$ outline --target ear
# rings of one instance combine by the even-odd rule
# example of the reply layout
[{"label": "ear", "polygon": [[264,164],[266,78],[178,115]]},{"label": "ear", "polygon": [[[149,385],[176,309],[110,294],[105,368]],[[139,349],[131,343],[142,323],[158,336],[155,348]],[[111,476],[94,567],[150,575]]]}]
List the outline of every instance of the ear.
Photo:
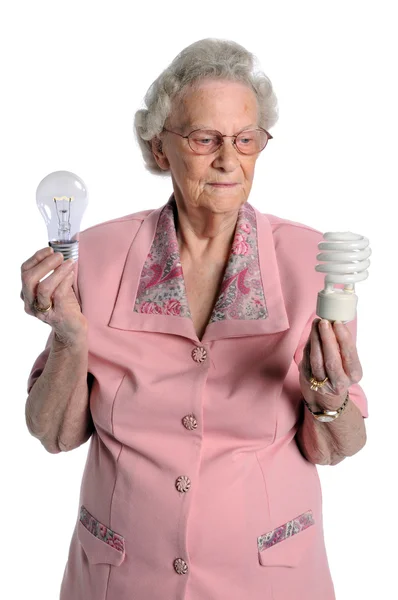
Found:
[{"label": "ear", "polygon": [[156,135],[150,142],[153,155],[159,167],[163,170],[169,170],[170,167],[169,162],[164,152],[162,140]]}]

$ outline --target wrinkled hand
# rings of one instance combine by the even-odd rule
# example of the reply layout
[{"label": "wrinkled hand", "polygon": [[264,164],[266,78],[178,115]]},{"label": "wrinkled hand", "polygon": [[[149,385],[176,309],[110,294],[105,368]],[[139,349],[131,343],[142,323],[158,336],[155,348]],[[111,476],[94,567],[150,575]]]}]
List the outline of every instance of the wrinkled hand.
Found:
[{"label": "wrinkled hand", "polygon": [[[303,352],[303,358],[299,365],[300,385],[303,396],[310,403],[316,403],[318,398],[322,406],[326,404],[332,409],[337,409],[345,399],[349,386],[360,381],[363,374],[355,342],[346,324],[337,322],[331,323],[327,321],[329,326],[325,329],[320,325],[321,319],[317,318],[313,322],[309,337]],[[323,381],[328,376],[328,380],[322,387],[318,387],[317,391],[311,389],[310,379],[312,376],[319,381]]]},{"label": "wrinkled hand", "polygon": [[[76,263],[65,261],[61,253],[55,252],[49,246],[39,250],[21,265],[21,275],[22,289],[19,297],[24,301],[25,312],[46,323],[52,327],[56,339],[66,345],[70,344],[87,336],[88,325],[86,317],[82,314],[81,309],[73,289],[75,275]],[[52,307],[49,312],[43,313],[36,311],[34,303],[36,297],[40,306],[47,307],[52,301]]]}]

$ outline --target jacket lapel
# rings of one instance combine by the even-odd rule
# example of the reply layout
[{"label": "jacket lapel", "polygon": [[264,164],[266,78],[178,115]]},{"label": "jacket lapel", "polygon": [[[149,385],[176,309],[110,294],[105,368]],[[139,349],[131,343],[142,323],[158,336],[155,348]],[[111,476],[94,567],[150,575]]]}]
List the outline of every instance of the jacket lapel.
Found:
[{"label": "jacket lapel", "polygon": [[240,208],[233,241],[218,298],[201,342],[197,337],[188,305],[176,231],[177,209],[173,194],[165,205],[151,212],[143,221],[129,249],[115,305],[108,326],[120,329],[159,332],[184,336],[199,344],[225,338],[276,333],[288,329],[289,324],[282,293],[281,285],[271,226],[267,216],[259,212],[247,202]]}]

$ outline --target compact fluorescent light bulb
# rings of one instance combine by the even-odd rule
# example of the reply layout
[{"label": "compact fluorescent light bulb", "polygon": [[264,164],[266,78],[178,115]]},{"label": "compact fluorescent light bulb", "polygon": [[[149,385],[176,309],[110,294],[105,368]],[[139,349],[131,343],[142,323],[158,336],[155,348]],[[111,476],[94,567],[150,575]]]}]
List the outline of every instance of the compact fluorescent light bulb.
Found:
[{"label": "compact fluorescent light bulb", "polygon": [[36,191],[36,202],[46,224],[48,232],[49,245],[57,252],[62,252],[65,261],[69,258],[78,259],[78,236],[83,215],[88,203],[88,195],[86,186],[80,177],[68,171],[57,171],[49,174],[41,181]]},{"label": "compact fluorescent light bulb", "polygon": [[[323,237],[328,241],[318,243],[318,248],[324,251],[317,255],[317,260],[326,262],[326,264],[320,264],[315,267],[316,271],[327,273],[325,277],[325,288],[318,293],[316,312],[318,317],[332,321],[348,322],[355,318],[358,298],[355,293],[355,283],[364,280],[368,277],[367,269],[370,264],[368,258],[371,254],[371,250],[368,246],[370,241],[361,235],[349,232],[326,232]],[[344,289],[334,288],[335,283],[344,285]]]}]

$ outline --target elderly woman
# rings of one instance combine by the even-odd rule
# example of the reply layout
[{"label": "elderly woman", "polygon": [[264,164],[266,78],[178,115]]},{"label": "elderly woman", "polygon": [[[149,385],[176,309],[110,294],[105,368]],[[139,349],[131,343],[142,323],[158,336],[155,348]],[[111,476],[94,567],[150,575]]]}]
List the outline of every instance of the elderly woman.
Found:
[{"label": "elderly woman", "polygon": [[[347,324],[323,322],[315,316],[316,293],[323,288],[323,275],[314,269],[321,233],[312,227],[260,212],[248,202],[257,160],[272,137],[268,131],[277,119],[276,99],[269,79],[254,67],[254,56],[235,42],[207,38],[185,48],[153,83],[145,97],[147,108],[137,111],[134,123],[147,168],[154,174],[171,176],[173,191],[166,204],[95,225],[80,233],[79,261],[74,266],[49,248],[40,249],[22,265],[22,294],[27,312],[52,326],[47,345],[34,364],[29,377],[26,416],[28,429],[52,453],[72,450],[91,438],[68,557],[61,588],[60,600],[333,600],[335,596],[324,543],[321,490],[316,465],[334,465],[358,452],[366,442],[364,418],[368,416],[366,396],[358,384],[363,374],[356,348],[356,320]],[[320,419],[326,411],[336,411],[327,421]]]}]

